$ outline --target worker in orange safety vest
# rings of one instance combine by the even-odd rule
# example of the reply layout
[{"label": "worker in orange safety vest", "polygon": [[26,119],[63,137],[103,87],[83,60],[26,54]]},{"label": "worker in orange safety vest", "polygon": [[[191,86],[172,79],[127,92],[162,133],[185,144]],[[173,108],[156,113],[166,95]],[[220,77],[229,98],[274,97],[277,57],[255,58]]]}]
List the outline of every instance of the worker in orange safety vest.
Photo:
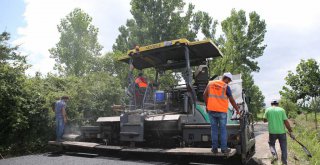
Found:
[{"label": "worker in orange safety vest", "polygon": [[233,99],[231,90],[228,85],[232,80],[232,74],[229,72],[223,74],[222,80],[214,80],[209,82],[204,92],[203,96],[206,104],[206,108],[209,115],[211,126],[212,147],[211,151],[214,153],[218,153],[218,128],[220,128],[220,141],[221,143],[220,147],[222,153],[228,153],[232,150],[227,147],[227,131],[226,127],[227,121],[227,116],[229,101],[236,111],[237,114],[239,114],[239,109],[234,99]]},{"label": "worker in orange safety vest", "polygon": [[148,84],[146,80],[143,76],[143,74],[141,71],[138,75],[138,76],[135,81],[135,82],[138,86],[140,88],[146,88]]},{"label": "worker in orange safety vest", "polygon": [[137,85],[136,96],[136,101],[137,101],[136,103],[138,107],[141,107],[142,105],[143,99],[146,89],[148,85],[147,80],[143,77],[143,73],[141,71],[138,75],[138,76],[135,81],[136,87]]}]

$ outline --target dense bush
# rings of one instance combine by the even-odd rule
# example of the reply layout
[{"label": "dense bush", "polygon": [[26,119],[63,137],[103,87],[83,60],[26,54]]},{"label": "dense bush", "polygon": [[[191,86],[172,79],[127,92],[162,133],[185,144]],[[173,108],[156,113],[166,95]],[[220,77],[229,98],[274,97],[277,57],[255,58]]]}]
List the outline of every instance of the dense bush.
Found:
[{"label": "dense bush", "polygon": [[38,143],[45,139],[48,135],[48,109],[43,106],[45,99],[35,88],[34,84],[29,84],[24,72],[27,67],[25,57],[20,55],[17,51],[18,47],[11,47],[7,42],[11,36],[7,33],[3,32],[0,37],[0,108],[1,112],[0,119],[0,152],[4,154],[21,154],[42,148],[42,143]]},{"label": "dense bush", "polygon": [[25,57],[20,55],[17,51],[18,47],[11,47],[7,42],[9,39],[9,33],[2,33],[0,37],[0,105],[1,114],[0,117],[0,153],[3,155],[17,155],[38,152],[45,150],[48,140],[54,139],[54,129],[55,124],[54,119],[54,113],[51,108],[52,103],[58,99],[63,95],[67,95],[71,98],[67,106],[68,125],[77,126],[94,121],[100,116],[108,116],[113,114],[110,108],[112,104],[120,104],[124,93],[120,85],[119,79],[113,76],[108,72],[98,71],[92,72],[81,77],[71,76],[61,76],[50,74],[43,76],[39,73],[32,77],[27,77],[24,72],[27,68]]}]

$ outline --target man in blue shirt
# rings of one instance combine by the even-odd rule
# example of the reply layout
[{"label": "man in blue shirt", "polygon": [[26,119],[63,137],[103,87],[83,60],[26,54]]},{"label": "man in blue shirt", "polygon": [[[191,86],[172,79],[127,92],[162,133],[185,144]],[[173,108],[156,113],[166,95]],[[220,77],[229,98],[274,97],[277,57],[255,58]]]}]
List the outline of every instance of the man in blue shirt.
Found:
[{"label": "man in blue shirt", "polygon": [[56,141],[58,142],[62,142],[62,138],[64,131],[65,124],[67,123],[66,108],[66,103],[69,99],[69,97],[67,96],[62,96],[60,100],[56,102],[54,108],[55,112],[56,124]]},{"label": "man in blue shirt", "polygon": [[232,80],[232,74],[228,72],[223,74],[222,80],[218,80],[210,81],[205,90],[203,95],[206,105],[206,109],[209,115],[211,126],[211,133],[212,147],[211,151],[214,153],[218,153],[218,131],[220,128],[220,147],[222,153],[228,153],[232,150],[227,147],[227,127],[226,129],[227,121],[227,115],[229,103],[229,100],[231,104],[235,109],[238,115],[239,111],[239,108],[236,103],[232,95],[231,89],[228,85]]}]

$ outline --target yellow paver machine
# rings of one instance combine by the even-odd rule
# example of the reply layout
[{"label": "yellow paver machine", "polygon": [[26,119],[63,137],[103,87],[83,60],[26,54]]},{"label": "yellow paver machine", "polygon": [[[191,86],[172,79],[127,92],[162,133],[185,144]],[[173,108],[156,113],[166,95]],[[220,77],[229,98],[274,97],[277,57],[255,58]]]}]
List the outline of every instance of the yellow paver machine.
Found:
[{"label": "yellow paver machine", "polygon": [[[228,132],[228,146],[232,149],[230,153],[225,154],[220,152],[216,153],[211,153],[211,128],[209,119],[203,99],[203,93],[210,79],[218,79],[219,76],[210,77],[208,65],[209,61],[215,58],[224,58],[216,45],[210,40],[190,42],[186,39],[178,39],[140,47],[128,51],[127,55],[118,60],[129,64],[128,85],[126,92],[128,102],[123,105],[113,105],[113,110],[121,112],[120,116],[100,117],[96,121],[98,126],[85,126],[81,127],[81,135],[77,136],[77,142],[68,141],[60,143],[54,142],[48,142],[52,145],[56,145],[68,147],[81,147],[95,149],[101,149],[122,152],[134,152],[151,153],[173,155],[190,157],[239,157],[239,163],[245,164],[252,156],[255,152],[255,142],[253,128],[252,116],[247,107],[248,100],[242,88],[241,74],[233,75],[233,80],[229,85],[233,93],[233,96],[240,107],[241,115],[237,120],[231,120],[231,116],[234,111],[231,105],[229,106],[227,130]],[[154,67],[155,80],[149,81],[145,89],[141,92],[135,83],[133,74],[135,69],[142,70]],[[177,84],[166,86],[159,79],[168,71],[172,74],[178,74],[181,78]]]}]

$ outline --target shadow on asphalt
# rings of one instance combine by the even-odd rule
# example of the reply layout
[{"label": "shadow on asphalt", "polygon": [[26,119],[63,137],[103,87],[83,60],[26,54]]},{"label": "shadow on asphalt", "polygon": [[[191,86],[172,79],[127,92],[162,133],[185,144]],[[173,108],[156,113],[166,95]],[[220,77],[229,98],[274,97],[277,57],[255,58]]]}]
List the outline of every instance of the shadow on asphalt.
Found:
[{"label": "shadow on asphalt", "polygon": [[63,155],[63,152],[49,152],[51,153],[47,153],[43,154],[43,156],[52,157],[59,157]]},{"label": "shadow on asphalt", "polygon": [[43,156],[52,157],[59,157],[64,155],[71,156],[76,156],[81,157],[92,158],[97,157],[100,155],[98,154],[87,153],[79,152],[65,152],[60,151],[56,152],[51,152],[44,154],[43,155]]},{"label": "shadow on asphalt", "polygon": [[[71,152],[67,151],[69,152],[53,152],[45,154],[44,155],[44,156],[53,157],[57,157],[65,155],[70,156],[82,157],[91,158],[95,158],[113,160],[118,160],[131,162],[135,162],[139,163],[143,162],[151,164],[164,165],[179,165],[181,164],[186,165],[191,164],[189,165],[201,164],[224,165],[235,164],[233,165],[241,164],[239,157],[224,158],[218,157],[207,157],[185,156],[178,156],[164,155],[144,153],[145,154],[137,153],[119,153],[115,154],[107,153],[101,153],[97,154],[78,152]],[[260,165],[263,163],[259,160],[254,158],[248,162],[248,165]]]}]

